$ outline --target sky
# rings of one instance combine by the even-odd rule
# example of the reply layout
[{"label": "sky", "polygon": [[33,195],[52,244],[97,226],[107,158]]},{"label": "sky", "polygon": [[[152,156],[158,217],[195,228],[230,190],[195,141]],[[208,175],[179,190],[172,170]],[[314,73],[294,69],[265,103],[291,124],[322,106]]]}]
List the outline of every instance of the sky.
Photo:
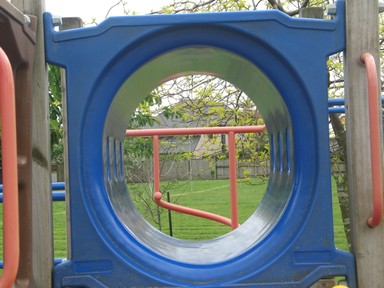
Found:
[{"label": "sky", "polygon": [[[46,11],[58,16],[65,17],[78,17],[82,18],[83,22],[88,23],[92,22],[92,18],[96,18],[96,22],[98,23],[105,19],[106,14],[110,8],[120,1],[118,0],[45,0],[46,7]],[[126,0],[127,4],[126,6],[130,11],[134,11],[138,14],[145,14],[153,10],[157,10],[166,4],[171,2],[171,0]],[[123,10],[121,5],[112,9],[109,15],[112,16],[118,16],[123,15]]]}]

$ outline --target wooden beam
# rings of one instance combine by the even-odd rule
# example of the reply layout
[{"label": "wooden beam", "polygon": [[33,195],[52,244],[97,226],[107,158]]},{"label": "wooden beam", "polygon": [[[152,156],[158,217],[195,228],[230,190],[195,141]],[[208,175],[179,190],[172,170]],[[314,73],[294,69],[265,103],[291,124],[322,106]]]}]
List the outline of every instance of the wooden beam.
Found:
[{"label": "wooden beam", "polygon": [[[362,288],[369,287],[384,287],[384,223],[375,228],[370,228],[367,224],[367,219],[372,215],[372,184],[370,150],[369,120],[366,70],[359,57],[364,53],[370,52],[379,64],[378,51],[379,47],[378,30],[378,1],[346,0],[346,39],[345,64],[345,91],[347,114],[347,131],[348,173],[348,186],[350,201],[350,207],[352,234],[352,251],[356,258],[357,277],[358,287]],[[377,120],[381,122],[381,111],[377,111]],[[377,95],[378,101],[381,95]]]},{"label": "wooden beam", "polygon": [[52,215],[51,176],[49,117],[49,108],[47,78],[47,71],[45,61],[43,23],[42,14],[45,9],[45,0],[12,0],[12,4],[25,14],[37,16],[36,45],[35,61],[33,69],[32,106],[31,124],[32,142],[30,147],[32,158],[31,169],[32,177],[31,192],[25,198],[19,201],[25,201],[30,207],[30,214],[25,216],[30,218],[30,224],[31,226],[29,238],[30,251],[25,259],[21,254],[21,264],[15,287],[52,287],[52,281],[53,256]]}]

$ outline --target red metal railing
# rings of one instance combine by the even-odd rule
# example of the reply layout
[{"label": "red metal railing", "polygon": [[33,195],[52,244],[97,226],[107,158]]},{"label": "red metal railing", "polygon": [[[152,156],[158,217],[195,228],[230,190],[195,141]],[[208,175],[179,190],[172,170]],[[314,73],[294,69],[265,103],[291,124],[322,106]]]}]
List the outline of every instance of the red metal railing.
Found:
[{"label": "red metal railing", "polygon": [[17,161],[16,121],[15,104],[15,92],[12,68],[8,58],[4,51],[0,47],[0,107],[2,134],[1,140],[2,146],[3,188],[4,186],[3,206],[4,238],[4,268],[3,273],[0,279],[0,287],[8,288],[12,286],[15,280],[19,264],[19,239],[19,233],[18,190]]},{"label": "red metal railing", "polygon": [[[244,126],[240,127],[210,127],[188,128],[153,129],[129,130],[126,131],[126,136],[153,137],[153,156],[154,178],[154,192],[153,199],[158,205],[166,209],[199,217],[208,219],[222,223],[232,227],[232,229],[236,229],[239,225],[237,198],[237,178],[235,136],[238,133],[259,133],[265,131],[265,126]],[[228,134],[229,173],[230,177],[231,209],[231,219],[219,215],[204,211],[183,206],[170,203],[166,201],[162,200],[162,194],[160,191],[160,159],[159,136],[193,135],[199,135],[202,134]]]},{"label": "red metal railing", "polygon": [[373,211],[372,216],[368,219],[367,224],[372,228],[380,225],[382,219],[383,207],[382,165],[381,146],[380,128],[382,120],[378,118],[379,105],[380,101],[378,95],[378,83],[376,66],[374,58],[370,53],[365,53],[361,56],[361,60],[364,64],[365,62],[368,84],[369,115],[370,135],[372,175],[373,203]]}]

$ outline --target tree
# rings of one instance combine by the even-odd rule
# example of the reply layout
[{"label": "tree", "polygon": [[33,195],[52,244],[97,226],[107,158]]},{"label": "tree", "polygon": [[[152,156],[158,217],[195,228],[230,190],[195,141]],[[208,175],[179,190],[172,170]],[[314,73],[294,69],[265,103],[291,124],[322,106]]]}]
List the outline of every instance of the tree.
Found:
[{"label": "tree", "polygon": [[50,65],[48,67],[49,98],[50,116],[51,149],[52,159],[52,163],[59,164],[64,163],[64,159],[63,130],[63,124],[62,101],[61,80],[60,69],[58,66]]},{"label": "tree", "polygon": [[[251,99],[242,91],[230,83],[222,79],[206,75],[193,75],[175,79],[168,82],[164,85],[158,87],[155,92],[168,103],[177,103],[169,106],[182,124],[179,126],[190,127],[200,127],[204,126],[208,127],[223,126],[246,126],[263,125],[264,123],[260,112]],[[260,158],[260,151],[265,151],[265,148],[268,144],[268,138],[266,134],[249,134],[247,135],[239,135],[238,141],[238,155],[244,157],[238,157],[243,161],[255,161]],[[218,139],[217,135],[213,135],[206,144],[214,146],[215,142],[221,141],[222,147],[221,156],[227,157],[226,143],[225,139]],[[206,153],[202,152],[199,157],[211,158],[219,155],[213,155],[207,148]]]}]

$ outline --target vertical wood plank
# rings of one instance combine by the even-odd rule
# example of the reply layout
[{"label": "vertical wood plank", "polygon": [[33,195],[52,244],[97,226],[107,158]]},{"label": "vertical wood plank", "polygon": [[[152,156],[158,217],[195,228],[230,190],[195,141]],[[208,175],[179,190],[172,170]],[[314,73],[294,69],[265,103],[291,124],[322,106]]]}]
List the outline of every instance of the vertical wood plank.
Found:
[{"label": "vertical wood plank", "polygon": [[47,80],[47,73],[45,61],[43,23],[42,14],[45,9],[45,0],[12,0],[12,4],[26,14],[37,16],[37,37],[35,63],[33,69],[34,71],[32,93],[32,115],[31,119],[32,127],[32,189],[28,199],[24,201],[30,201],[31,213],[31,241],[30,245],[31,253],[30,263],[23,264],[30,269],[29,273],[30,279],[21,279],[16,283],[16,287],[52,287],[52,281],[53,256],[52,215],[51,176],[49,118],[49,110]]},{"label": "vertical wood plank", "polygon": [[32,283],[31,287],[51,287],[52,283],[53,253],[53,235],[52,212],[51,175],[51,168],[49,110],[47,74],[45,59],[43,25],[42,14],[45,9],[45,0],[36,0],[34,1],[25,1],[25,12],[37,16],[38,20],[36,52],[34,71],[33,101],[32,106],[33,110],[32,117],[32,205]]},{"label": "vertical wood plank", "polygon": [[[346,0],[346,40],[345,63],[345,85],[347,116],[347,141],[348,163],[348,186],[350,201],[350,207],[352,234],[352,251],[356,258],[356,262],[358,287],[362,288],[369,287],[384,287],[384,267],[383,263],[384,255],[384,223],[376,228],[368,228],[367,221],[372,212],[372,186],[369,132],[369,120],[366,71],[364,65],[360,60],[360,55],[367,51],[373,54],[378,64],[378,49],[379,45],[378,34],[378,1]],[[377,118],[381,120],[381,111],[377,111]]]}]

